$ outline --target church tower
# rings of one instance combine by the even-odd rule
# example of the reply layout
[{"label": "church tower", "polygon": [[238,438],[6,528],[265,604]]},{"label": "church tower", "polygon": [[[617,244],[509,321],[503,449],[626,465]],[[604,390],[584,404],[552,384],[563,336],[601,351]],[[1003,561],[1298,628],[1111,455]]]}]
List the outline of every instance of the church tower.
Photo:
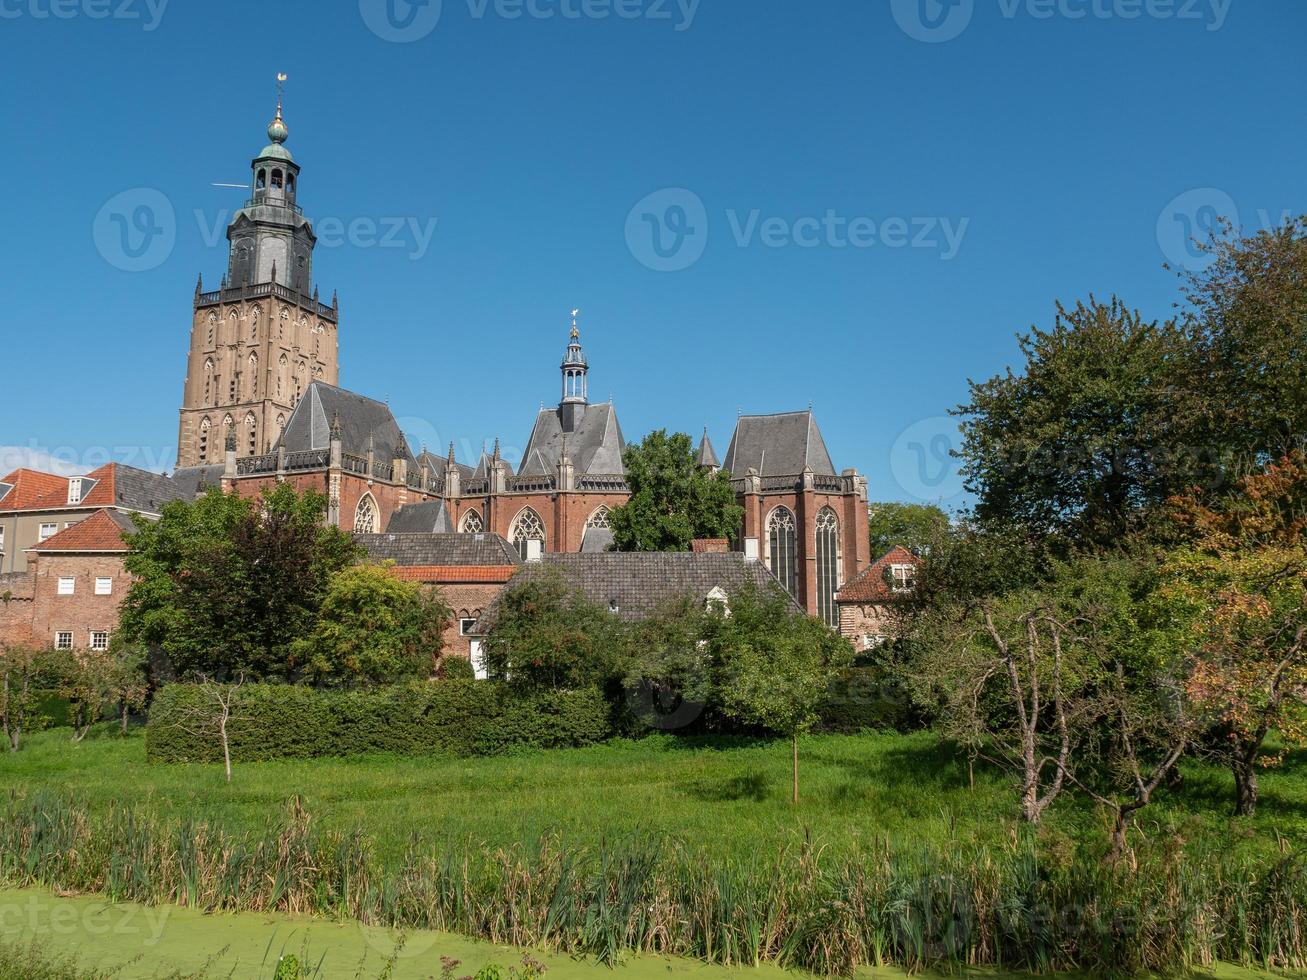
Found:
[{"label": "church tower", "polygon": [[569,343],[561,366],[563,389],[559,412],[563,431],[567,434],[576,430],[585,414],[588,403],[588,364],[581,345],[577,320],[580,310],[573,310]]},{"label": "church tower", "polygon": [[279,91],[276,114],[267,131],[269,142],[251,163],[251,196],[228,224],[229,261],[219,290],[205,292],[202,280],[196,284],[188,365],[179,424],[178,467],[220,464],[228,440],[234,437],[238,458],[268,454],[304,390],[314,379],[338,385],[338,303],[320,304],[312,279],[312,258],[317,236],[298,204],[300,169],[286,145],[289,134]]}]

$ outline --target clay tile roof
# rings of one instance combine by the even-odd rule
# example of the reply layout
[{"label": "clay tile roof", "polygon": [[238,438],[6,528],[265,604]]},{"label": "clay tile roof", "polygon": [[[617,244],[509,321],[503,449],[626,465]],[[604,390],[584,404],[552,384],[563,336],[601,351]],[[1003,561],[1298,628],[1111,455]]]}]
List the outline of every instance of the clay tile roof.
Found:
[{"label": "clay tile roof", "polygon": [[130,516],[106,509],[98,511],[82,521],[58,533],[31,549],[35,553],[56,552],[125,552],[127,548],[124,539],[124,533],[133,533],[136,529]]},{"label": "clay tile roof", "polygon": [[0,481],[0,510],[9,511],[32,509],[39,500],[54,495],[62,495],[61,503],[66,503],[67,496],[68,478],[61,476],[30,469],[20,468],[4,476]]},{"label": "clay tile roof", "polygon": [[500,565],[496,566],[396,566],[390,570],[399,580],[433,584],[503,584],[509,581],[519,568],[515,565]]},{"label": "clay tile roof", "polygon": [[842,603],[870,603],[892,601],[897,595],[891,590],[885,579],[885,569],[891,565],[908,564],[919,567],[921,563],[921,559],[903,546],[896,546],[869,566],[864,571],[841,588],[836,597],[836,601]]},{"label": "clay tile roof", "polygon": [[388,533],[381,534],[355,534],[355,541],[365,549],[372,561],[395,561],[400,567],[515,566],[521,562],[516,548],[500,535],[489,533]]}]

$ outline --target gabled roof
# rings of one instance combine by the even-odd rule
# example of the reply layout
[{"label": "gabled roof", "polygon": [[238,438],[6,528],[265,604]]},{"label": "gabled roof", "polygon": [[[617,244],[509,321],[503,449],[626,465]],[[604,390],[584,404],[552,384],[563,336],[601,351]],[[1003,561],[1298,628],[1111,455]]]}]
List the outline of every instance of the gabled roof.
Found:
[{"label": "gabled roof", "polygon": [[[443,479],[448,475],[449,463],[447,457],[439,456],[424,450],[418,456],[416,461],[419,473],[424,469],[430,472],[434,478]],[[471,466],[455,461],[454,466],[459,473],[461,478],[466,479],[472,476],[473,470]]]},{"label": "gabled roof", "polygon": [[812,412],[808,411],[740,417],[727,452],[723,468],[736,477],[742,476],[752,467],[761,476],[796,476],[808,467],[815,475],[833,476],[837,475]]},{"label": "gabled roof", "polygon": [[366,456],[370,447],[378,464],[388,464],[400,455],[412,465],[416,463],[396,420],[386,404],[319,381],[314,381],[305,390],[277,443],[289,452],[295,452],[330,449],[332,419],[340,419],[342,452],[361,457]]},{"label": "gabled roof", "polygon": [[[705,602],[716,588],[730,595],[739,591],[748,583],[764,589],[784,590],[762,562],[747,559],[742,553],[607,553],[591,554],[546,553],[540,562],[524,564],[512,582],[517,583],[557,574],[588,600],[609,609],[615,602],[618,616],[627,621],[637,621],[650,615],[667,602],[682,597]],[[474,631],[479,634],[489,633],[501,601],[502,593],[489,606]],[[798,615],[803,610],[787,595],[791,608]]]},{"label": "gabled roof", "polygon": [[30,549],[37,554],[52,552],[127,552],[127,546],[124,540],[124,534],[135,533],[136,527],[130,516],[117,510],[101,509],[89,517],[54,535]]},{"label": "gabled roof", "polygon": [[386,534],[428,533],[452,533],[454,529],[444,499],[438,499],[405,504],[392,513],[386,529]]},{"label": "gabled roof", "polygon": [[20,468],[4,476],[0,483],[0,511],[13,511],[33,508],[35,501],[62,491],[65,503],[69,478],[26,468]]},{"label": "gabled roof", "polygon": [[896,546],[871,564],[860,574],[840,588],[836,597],[836,602],[847,603],[873,603],[891,601],[902,596],[893,592],[886,581],[885,571],[887,567],[894,565],[911,565],[920,567],[921,559],[904,546]]},{"label": "gabled roof", "polygon": [[195,499],[210,489],[220,489],[226,465],[219,463],[214,464],[177,468],[172,475],[172,481],[189,499]]},{"label": "gabled roof", "polygon": [[625,445],[613,403],[608,402],[586,406],[584,413],[573,431],[564,432],[561,409],[542,409],[538,414],[518,471],[519,475],[552,476],[564,450],[574,465],[576,475],[625,475],[622,454]]},{"label": "gabled roof", "polygon": [[400,566],[514,566],[520,564],[520,557],[515,547],[500,535],[487,533],[385,533],[354,535],[355,539],[374,561],[394,561]]},{"label": "gabled roof", "polygon": [[[44,479],[21,482],[14,492],[6,495],[0,502],[0,509],[53,510],[75,507],[112,507],[153,514],[160,513],[164,504],[174,499],[189,499],[192,495],[183,487],[166,476],[119,463],[109,463],[81,477],[64,477],[26,471]],[[77,502],[69,502],[69,480],[81,479],[81,496]]]}]

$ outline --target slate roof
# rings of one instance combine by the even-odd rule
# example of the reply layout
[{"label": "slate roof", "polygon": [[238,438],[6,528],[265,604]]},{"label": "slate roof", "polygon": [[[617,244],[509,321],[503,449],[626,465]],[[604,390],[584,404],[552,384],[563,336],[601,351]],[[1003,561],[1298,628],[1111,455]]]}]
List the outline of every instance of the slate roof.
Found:
[{"label": "slate roof", "polygon": [[581,548],[581,553],[601,553],[609,550],[609,546],[614,543],[614,536],[611,528],[597,527],[586,528],[583,536]]},{"label": "slate roof", "polygon": [[[448,458],[439,456],[423,450],[417,457],[417,464],[419,471],[426,469],[436,478],[444,479],[448,469]],[[466,464],[455,462],[454,466],[459,473],[461,478],[466,479],[472,475],[474,469]]]},{"label": "slate roof", "polygon": [[817,475],[833,476],[837,475],[812,412],[808,411],[740,417],[727,452],[723,468],[735,476],[742,476],[751,468],[756,469],[761,477],[799,475],[807,466]]},{"label": "slate roof", "polygon": [[697,462],[699,466],[706,468],[720,468],[720,463],[709,438],[707,429],[705,428],[699,447],[697,457]]},{"label": "slate roof", "polygon": [[552,476],[565,446],[567,455],[574,464],[576,475],[625,475],[621,454],[625,446],[613,403],[588,405],[574,431],[564,432],[560,409],[543,409],[539,412],[518,471],[519,475]]},{"label": "slate roof", "polygon": [[191,499],[197,498],[209,489],[220,488],[225,468],[224,463],[177,468],[172,475],[172,482]]},{"label": "slate roof", "polygon": [[56,552],[125,552],[127,547],[123,538],[124,533],[135,533],[136,527],[129,515],[115,510],[103,509],[96,512],[89,517],[54,535],[29,550],[37,553]]},{"label": "slate roof", "polygon": [[356,456],[366,456],[371,447],[378,464],[388,464],[400,455],[414,466],[416,462],[398,425],[388,406],[383,403],[319,381],[314,381],[306,389],[291,416],[273,451],[282,445],[289,452],[330,449],[330,428],[334,418],[339,417],[343,452]]},{"label": "slate roof", "polygon": [[[716,587],[730,595],[751,582],[760,588],[782,590],[781,585],[760,561],[749,561],[742,553],[713,554],[683,553],[608,553],[599,554],[546,553],[540,562],[524,564],[508,587],[544,576],[561,574],[565,581],[589,600],[607,607],[615,600],[620,618],[627,621],[637,621],[651,614],[668,601],[687,596],[696,601],[705,601]],[[482,636],[491,629],[502,597],[502,592],[488,607],[473,632]],[[798,615],[803,610],[790,598],[791,609]]]},{"label": "slate roof", "polygon": [[440,499],[405,504],[392,513],[386,529],[386,534],[433,533],[450,533],[454,531],[445,501]]},{"label": "slate roof", "polygon": [[[31,471],[18,471],[15,489],[0,499],[0,510],[54,510],[72,507],[115,507],[133,511],[155,514],[160,513],[164,504],[174,499],[188,499],[192,496],[185,488],[166,476],[119,463],[109,463],[81,477],[82,483],[80,501],[70,504],[68,496],[70,478]],[[4,482],[11,483],[11,474]]]},{"label": "slate roof", "polygon": [[885,570],[888,566],[899,564],[910,564],[920,567],[921,559],[904,546],[896,546],[868,566],[864,571],[841,587],[836,596],[836,603],[874,603],[891,601],[901,596],[893,592],[886,581]]},{"label": "slate roof", "polygon": [[374,561],[394,561],[400,566],[497,566],[519,565],[520,558],[516,548],[500,535],[487,533],[468,534],[460,533],[384,533],[354,535],[355,539]]}]

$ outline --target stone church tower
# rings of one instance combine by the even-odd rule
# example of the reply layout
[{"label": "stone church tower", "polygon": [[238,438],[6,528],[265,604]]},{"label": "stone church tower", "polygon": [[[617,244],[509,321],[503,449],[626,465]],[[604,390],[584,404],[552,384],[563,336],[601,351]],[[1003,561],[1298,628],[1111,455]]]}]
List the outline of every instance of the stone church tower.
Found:
[{"label": "stone church tower", "polygon": [[177,467],[222,464],[226,445],[233,442],[240,458],[269,453],[306,388],[314,381],[338,384],[338,303],[320,304],[311,273],[316,235],[297,203],[300,168],[285,145],[288,135],[279,98],[276,114],[267,131],[270,142],[252,162],[252,195],[229,224],[230,261],[219,291],[208,292],[197,282],[187,371],[180,417]]}]

